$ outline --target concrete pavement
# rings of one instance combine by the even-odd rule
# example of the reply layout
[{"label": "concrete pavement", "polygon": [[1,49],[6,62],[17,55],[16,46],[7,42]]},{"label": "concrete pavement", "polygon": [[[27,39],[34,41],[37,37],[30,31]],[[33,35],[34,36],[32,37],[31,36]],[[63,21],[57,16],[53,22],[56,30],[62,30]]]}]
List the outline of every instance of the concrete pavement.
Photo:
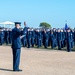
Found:
[{"label": "concrete pavement", "polygon": [[0,75],[75,75],[75,52],[69,52],[69,53],[65,51],[49,50],[38,49],[32,48],[31,49],[25,48],[20,49],[22,50],[21,53],[21,57],[20,68],[24,71],[20,72],[13,72],[12,69],[12,50],[10,46],[0,46]]}]

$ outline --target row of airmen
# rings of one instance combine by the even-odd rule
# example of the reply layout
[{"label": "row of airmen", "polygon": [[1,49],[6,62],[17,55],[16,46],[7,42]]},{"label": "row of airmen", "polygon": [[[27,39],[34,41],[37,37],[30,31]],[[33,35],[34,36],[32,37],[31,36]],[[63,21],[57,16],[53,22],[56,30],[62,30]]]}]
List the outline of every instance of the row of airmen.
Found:
[{"label": "row of airmen", "polygon": [[[75,29],[73,30],[72,30],[68,28],[67,30],[59,29],[54,29],[56,28],[49,30],[50,29],[45,29],[39,30],[41,29],[35,29],[27,27],[23,28],[25,29],[19,29],[21,30],[21,34],[25,36],[21,39],[22,43],[23,48],[24,47],[28,47],[28,48],[36,46],[39,48],[39,47],[44,46],[46,48],[48,48],[50,45],[52,49],[53,49],[58,46],[59,51],[60,50],[65,47],[67,47],[67,50],[69,53],[74,46],[75,44]],[[0,28],[0,45],[4,44],[3,43],[9,44],[13,43],[11,42],[12,40],[12,29],[6,29],[8,28],[4,29]]]},{"label": "row of airmen", "polygon": [[4,43],[9,44],[11,44],[12,38],[12,29],[4,28],[0,28],[0,45],[3,45]]}]

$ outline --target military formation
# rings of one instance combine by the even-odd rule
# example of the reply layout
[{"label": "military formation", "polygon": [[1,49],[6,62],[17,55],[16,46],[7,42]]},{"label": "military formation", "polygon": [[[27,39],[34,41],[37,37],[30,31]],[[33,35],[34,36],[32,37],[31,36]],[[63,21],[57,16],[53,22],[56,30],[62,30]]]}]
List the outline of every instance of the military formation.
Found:
[{"label": "military formation", "polygon": [[36,46],[38,48],[42,47],[43,45],[45,49],[46,48],[51,47],[53,49],[57,47],[58,47],[58,50],[60,50],[65,47],[68,49],[66,49],[68,53],[69,52],[73,50],[72,49],[75,45],[75,29],[69,29],[71,28],[63,29],[57,29],[55,28],[51,29],[43,28],[37,29],[39,28],[35,29],[28,27],[26,27],[26,23],[24,21],[24,26],[25,26],[24,28],[20,28],[21,24],[21,22],[15,22],[15,27],[12,29],[4,28],[0,28],[0,45],[7,44],[5,45],[11,44],[12,51],[13,57],[13,69],[14,73],[16,71],[21,71],[23,70],[19,69],[20,61],[21,47],[23,47],[32,48],[30,47],[34,48]]},{"label": "military formation", "polygon": [[[69,29],[64,30],[66,29],[55,29],[57,28],[49,29],[44,29],[40,28],[42,29],[35,28],[37,29],[30,28],[25,26],[23,30],[23,28],[20,28],[21,34],[21,35],[25,35],[24,36],[21,40],[21,44],[23,47],[32,48],[30,47],[35,47],[36,46],[38,48],[42,47],[43,45],[45,49],[46,48],[51,47],[53,49],[56,47],[58,47],[58,50],[60,50],[65,47],[67,47],[67,50],[69,53],[74,46],[75,44],[75,29],[72,30],[68,28]],[[5,29],[1,28],[0,29],[0,45],[7,44],[5,45],[12,44],[12,29],[4,28]]]}]

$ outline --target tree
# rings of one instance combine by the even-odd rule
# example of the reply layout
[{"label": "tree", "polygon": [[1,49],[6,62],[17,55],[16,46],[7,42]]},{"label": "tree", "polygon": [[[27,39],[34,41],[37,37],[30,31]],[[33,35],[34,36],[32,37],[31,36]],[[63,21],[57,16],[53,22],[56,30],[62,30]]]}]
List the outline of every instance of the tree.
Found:
[{"label": "tree", "polygon": [[46,28],[51,28],[51,25],[46,22],[41,22],[43,23],[40,23],[39,27]]}]

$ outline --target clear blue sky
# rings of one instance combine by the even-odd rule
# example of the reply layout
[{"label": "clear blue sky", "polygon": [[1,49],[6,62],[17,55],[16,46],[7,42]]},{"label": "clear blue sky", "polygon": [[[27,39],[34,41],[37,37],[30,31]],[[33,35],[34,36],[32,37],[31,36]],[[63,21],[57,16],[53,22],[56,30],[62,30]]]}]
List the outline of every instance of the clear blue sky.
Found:
[{"label": "clear blue sky", "polygon": [[75,28],[75,0],[0,0],[0,22],[7,21],[11,21],[15,22],[13,21],[18,21],[22,22],[22,28],[23,26],[23,22],[26,21],[28,26],[33,27],[39,27],[40,22],[47,22],[53,26],[51,27],[55,27],[58,28],[64,27],[65,21],[66,19],[68,24],[68,25],[73,28],[74,26]]}]

